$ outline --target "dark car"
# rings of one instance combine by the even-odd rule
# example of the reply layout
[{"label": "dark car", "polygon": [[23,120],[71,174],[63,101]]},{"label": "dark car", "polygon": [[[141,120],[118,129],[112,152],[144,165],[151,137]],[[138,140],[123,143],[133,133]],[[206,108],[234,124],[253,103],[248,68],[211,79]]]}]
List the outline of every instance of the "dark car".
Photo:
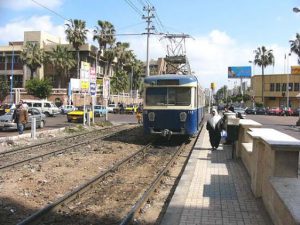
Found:
[{"label": "dark car", "polygon": [[246,114],[256,114],[256,108],[247,108],[245,111]]},{"label": "dark car", "polygon": [[300,114],[300,107],[293,110],[293,115],[295,116],[299,116]]},{"label": "dark car", "polygon": [[255,114],[258,115],[266,115],[267,113],[267,112],[266,108],[262,107],[257,107],[259,108],[256,108]]}]

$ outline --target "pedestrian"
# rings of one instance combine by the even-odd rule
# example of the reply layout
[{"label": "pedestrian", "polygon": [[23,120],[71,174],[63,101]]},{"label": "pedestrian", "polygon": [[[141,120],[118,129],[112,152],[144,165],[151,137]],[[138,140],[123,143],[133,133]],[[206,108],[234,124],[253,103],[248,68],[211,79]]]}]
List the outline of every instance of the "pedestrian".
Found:
[{"label": "pedestrian", "polygon": [[138,121],[138,124],[141,124],[142,122],[142,115],[143,111],[142,106],[140,103],[136,111],[136,117]]},{"label": "pedestrian", "polygon": [[223,121],[221,116],[219,116],[217,111],[216,109],[212,109],[212,115],[210,119],[209,117],[206,127],[209,133],[209,137],[210,143],[212,147],[212,150],[216,150],[218,147],[220,143],[221,138],[222,122]]},{"label": "pedestrian", "polygon": [[19,134],[23,134],[24,129],[26,124],[28,121],[28,112],[26,108],[23,104],[23,103],[22,99],[17,106],[18,107],[14,110],[13,117],[14,122],[17,124],[17,129],[19,133]]}]

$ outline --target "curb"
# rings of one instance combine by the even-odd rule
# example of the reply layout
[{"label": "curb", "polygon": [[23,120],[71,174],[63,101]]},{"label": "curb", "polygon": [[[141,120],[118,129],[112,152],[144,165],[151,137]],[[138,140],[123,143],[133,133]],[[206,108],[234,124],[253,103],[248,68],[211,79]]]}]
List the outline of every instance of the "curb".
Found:
[{"label": "curb", "polygon": [[[26,133],[26,134],[11,136],[5,137],[1,137],[0,139],[0,143],[3,143],[8,141],[11,140],[16,141],[14,140],[26,139],[30,138],[31,140],[31,133]],[[58,132],[63,131],[64,131],[66,127],[63,127],[61,128],[48,130],[42,131],[37,132],[36,135],[39,136],[41,134],[49,134]]]}]

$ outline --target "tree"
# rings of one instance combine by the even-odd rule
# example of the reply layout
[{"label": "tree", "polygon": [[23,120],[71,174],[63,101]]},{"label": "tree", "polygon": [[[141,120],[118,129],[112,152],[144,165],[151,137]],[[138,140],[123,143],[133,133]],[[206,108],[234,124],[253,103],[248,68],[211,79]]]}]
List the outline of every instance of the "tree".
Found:
[{"label": "tree", "polygon": [[70,24],[66,23],[67,28],[65,31],[67,40],[73,46],[76,51],[77,55],[77,78],[81,77],[80,76],[80,67],[79,62],[80,64],[80,58],[79,49],[85,42],[87,38],[87,34],[88,30],[86,28],[86,22],[82,20],[81,20],[73,19],[75,20],[70,20]]},{"label": "tree", "polygon": [[[101,54],[100,54],[106,63],[105,74],[109,74],[110,72],[112,63],[115,57],[113,46],[115,42],[115,29],[113,25],[110,23],[111,22],[98,20],[98,22],[97,20],[98,25],[94,31],[93,41],[97,40]],[[98,53],[96,58],[97,58],[96,62],[98,62]],[[107,50],[108,46],[109,48],[108,52]]]},{"label": "tree", "polygon": [[30,94],[36,97],[38,97],[42,99],[49,97],[52,93],[52,89],[51,82],[48,80],[43,80],[45,79],[40,80],[36,78],[27,81],[25,87],[25,88],[29,95]]},{"label": "tree", "polygon": [[0,101],[3,102],[8,94],[9,92],[9,85],[7,79],[3,78],[3,76],[1,76],[0,79]]},{"label": "tree", "polygon": [[29,67],[31,74],[30,79],[33,79],[34,74],[39,67],[41,67],[44,61],[44,52],[43,50],[39,48],[39,44],[34,42],[27,42],[24,49],[23,50],[20,55],[20,60],[21,58],[22,63]]},{"label": "tree", "polygon": [[62,82],[65,87],[66,81],[69,82],[68,71],[71,69],[76,65],[76,61],[75,61],[73,53],[69,51],[69,50],[66,46],[58,45],[54,49],[53,47],[52,51],[47,53],[47,57],[49,62],[54,66],[56,72],[60,79],[59,80],[59,87],[60,89]]},{"label": "tree", "polygon": [[275,63],[275,58],[274,60],[273,50],[268,50],[264,47],[266,46],[261,46],[263,47],[258,47],[257,50],[253,51],[255,52],[255,55],[254,64],[260,66],[262,69],[262,101],[263,105],[265,105],[264,98],[264,70],[267,66],[276,64]]},{"label": "tree", "polygon": [[298,57],[298,64],[300,64],[300,35],[298,32],[296,35],[296,39],[294,40],[290,40],[290,48],[291,52],[294,52]]},{"label": "tree", "polygon": [[129,83],[128,82],[128,76],[126,72],[127,71],[122,70],[117,72],[116,72],[112,78],[111,79],[111,84],[112,92],[115,93],[119,93],[123,91],[126,91]]}]

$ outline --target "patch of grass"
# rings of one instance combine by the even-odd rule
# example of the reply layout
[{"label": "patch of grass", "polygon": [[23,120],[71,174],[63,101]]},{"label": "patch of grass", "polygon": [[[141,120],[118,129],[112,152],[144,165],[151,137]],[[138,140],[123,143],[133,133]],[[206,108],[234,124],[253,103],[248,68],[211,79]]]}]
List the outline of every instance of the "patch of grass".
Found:
[{"label": "patch of grass", "polygon": [[107,126],[112,126],[112,123],[109,121],[103,121],[95,123],[96,126],[106,127]]}]

